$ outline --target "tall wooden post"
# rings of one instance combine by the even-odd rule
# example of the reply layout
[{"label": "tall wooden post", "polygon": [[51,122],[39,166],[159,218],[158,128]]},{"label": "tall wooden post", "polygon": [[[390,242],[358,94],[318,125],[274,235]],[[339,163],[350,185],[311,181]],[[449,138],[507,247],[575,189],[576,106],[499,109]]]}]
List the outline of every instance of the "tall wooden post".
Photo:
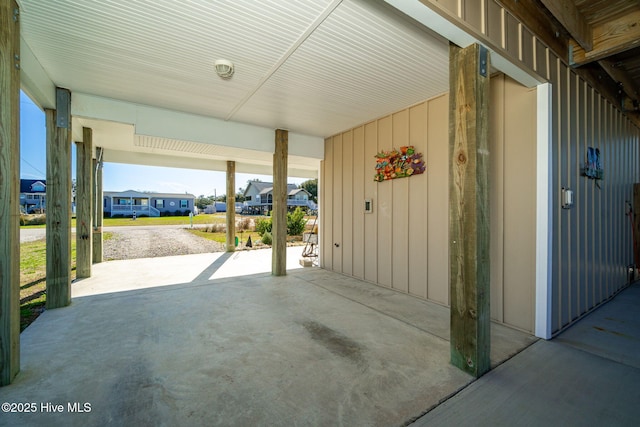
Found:
[{"label": "tall wooden post", "polygon": [[275,138],[275,149],[273,159],[273,190],[272,233],[273,237],[272,252],[272,275],[277,276],[281,276],[286,275],[286,249],[287,227],[287,179],[288,157],[288,131],[277,128]]},{"label": "tall wooden post", "polygon": [[235,251],[235,161],[227,161],[226,186],[226,247],[227,252],[231,252]]},{"label": "tall wooden post", "polygon": [[92,129],[84,127],[83,130],[83,142],[76,142],[76,259],[76,276],[79,278],[86,278],[91,276],[92,254],[93,250],[92,239],[93,230],[92,225],[92,205],[94,204],[92,184],[92,168],[93,164],[92,159]]},{"label": "tall wooden post", "polygon": [[19,174],[20,142],[19,132],[20,50],[19,8],[15,0],[0,0],[0,237],[0,387],[10,384],[20,370],[20,265]]},{"label": "tall wooden post", "polygon": [[489,125],[488,119],[489,83],[489,53],[484,47],[475,44],[463,49],[450,43],[450,87],[449,156],[451,164],[449,179],[450,197],[449,208],[450,252],[451,338],[451,363],[478,378],[490,369],[490,303],[488,166],[489,156],[488,147]]},{"label": "tall wooden post", "polygon": [[92,168],[93,200],[93,206],[92,211],[94,216],[93,219],[93,235],[92,237],[93,253],[92,259],[94,264],[103,262],[103,238],[102,231],[104,204],[103,203],[103,191],[102,168],[102,161],[103,149],[100,147],[96,147],[96,158],[92,162]]},{"label": "tall wooden post", "polygon": [[57,308],[69,305],[71,300],[71,143],[70,94],[67,90],[58,88],[56,92],[57,96],[57,110],[45,109],[47,131],[46,154],[47,158],[46,219],[46,289],[47,297],[46,306],[50,309]]}]

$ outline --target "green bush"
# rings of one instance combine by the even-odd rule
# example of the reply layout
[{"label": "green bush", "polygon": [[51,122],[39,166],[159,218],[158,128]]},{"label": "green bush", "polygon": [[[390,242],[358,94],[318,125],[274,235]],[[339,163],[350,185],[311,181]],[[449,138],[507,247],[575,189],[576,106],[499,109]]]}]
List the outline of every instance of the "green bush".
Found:
[{"label": "green bush", "polygon": [[271,245],[272,243],[272,236],[270,232],[268,231],[267,231],[262,235],[261,240],[261,242],[266,245]]},{"label": "green bush", "polygon": [[271,233],[272,229],[272,218],[257,218],[255,221],[255,231],[259,233],[262,236],[267,232]]},{"label": "green bush", "polygon": [[287,234],[293,236],[297,236],[302,235],[307,221],[304,217],[306,213],[298,206],[293,213],[287,213]]}]

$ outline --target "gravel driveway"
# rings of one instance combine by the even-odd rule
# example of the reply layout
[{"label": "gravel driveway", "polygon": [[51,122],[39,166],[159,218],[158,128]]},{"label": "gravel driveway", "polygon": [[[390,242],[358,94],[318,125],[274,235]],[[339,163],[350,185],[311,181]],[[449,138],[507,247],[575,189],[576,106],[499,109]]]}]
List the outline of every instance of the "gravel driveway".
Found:
[{"label": "gravel driveway", "polygon": [[186,254],[192,254],[212,252],[224,252],[226,248],[223,244],[194,235],[184,228],[160,227],[151,227],[119,227],[117,231],[109,231],[113,235],[111,239],[105,240],[103,246],[104,260],[113,260],[158,257]]}]

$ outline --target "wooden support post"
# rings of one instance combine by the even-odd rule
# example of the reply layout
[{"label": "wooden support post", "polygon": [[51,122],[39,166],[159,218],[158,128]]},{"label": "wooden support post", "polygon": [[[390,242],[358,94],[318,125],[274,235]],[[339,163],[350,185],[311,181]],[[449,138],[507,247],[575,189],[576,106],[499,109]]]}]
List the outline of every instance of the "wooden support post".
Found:
[{"label": "wooden support post", "polygon": [[478,378],[490,369],[490,302],[488,164],[489,159],[488,144],[489,129],[488,114],[490,64],[488,51],[482,46],[475,44],[463,49],[450,43],[450,95],[449,146],[450,170],[449,180],[450,196],[449,208],[450,254],[450,289],[451,301],[450,318],[451,326],[450,339],[452,364]]},{"label": "wooden support post", "polygon": [[76,142],[76,253],[76,278],[86,278],[91,277],[92,254],[93,250],[92,239],[93,230],[92,223],[92,206],[94,202],[92,184],[92,168],[93,164],[92,159],[92,129],[83,127],[83,142]]},{"label": "wooden support post", "polygon": [[103,149],[100,147],[96,147],[96,159],[94,159],[92,163],[93,185],[93,216],[93,236],[92,240],[93,248],[93,263],[99,263],[103,262],[103,237],[102,230],[104,205],[103,198],[102,160]]},{"label": "wooden support post", "polygon": [[[48,309],[63,307],[69,305],[71,300],[71,149],[71,137],[70,120],[66,117],[60,117],[60,110],[67,108],[59,105],[57,110],[45,109],[47,133],[46,151],[47,161],[46,218],[46,288],[47,298],[46,305]],[[57,89],[58,94],[65,89]]]},{"label": "wooden support post", "polygon": [[20,139],[19,133],[20,49],[19,9],[15,0],[0,0],[0,237],[0,387],[11,383],[20,370],[20,254],[19,179]]},{"label": "wooden support post", "polygon": [[286,275],[286,249],[287,227],[287,179],[288,157],[288,131],[277,128],[275,138],[275,150],[273,158],[273,189],[272,234],[273,238],[272,251],[272,275],[277,276],[281,276]]},{"label": "wooden support post", "polygon": [[235,176],[235,161],[227,161],[226,188],[226,248],[227,252],[231,252],[235,251]]}]

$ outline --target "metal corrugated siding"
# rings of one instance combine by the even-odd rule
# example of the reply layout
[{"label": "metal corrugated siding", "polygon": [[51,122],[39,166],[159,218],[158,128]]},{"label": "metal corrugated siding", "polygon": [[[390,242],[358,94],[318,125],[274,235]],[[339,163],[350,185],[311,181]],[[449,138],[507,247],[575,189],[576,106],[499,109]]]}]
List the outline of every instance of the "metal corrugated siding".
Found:
[{"label": "metal corrugated siding", "polygon": [[[640,131],[621,112],[599,94],[586,82],[556,57],[551,78],[553,86],[554,113],[552,125],[554,140],[554,206],[553,227],[554,231],[553,258],[553,333],[558,333],[621,290],[627,283],[627,266],[633,262],[630,226],[625,215],[625,202],[632,199],[633,183],[639,179],[638,150]],[[605,176],[598,189],[594,181],[582,176],[580,169],[586,160],[586,147],[596,147],[600,149]],[[563,186],[574,190],[575,206],[569,210],[560,207],[560,190]]]}]

